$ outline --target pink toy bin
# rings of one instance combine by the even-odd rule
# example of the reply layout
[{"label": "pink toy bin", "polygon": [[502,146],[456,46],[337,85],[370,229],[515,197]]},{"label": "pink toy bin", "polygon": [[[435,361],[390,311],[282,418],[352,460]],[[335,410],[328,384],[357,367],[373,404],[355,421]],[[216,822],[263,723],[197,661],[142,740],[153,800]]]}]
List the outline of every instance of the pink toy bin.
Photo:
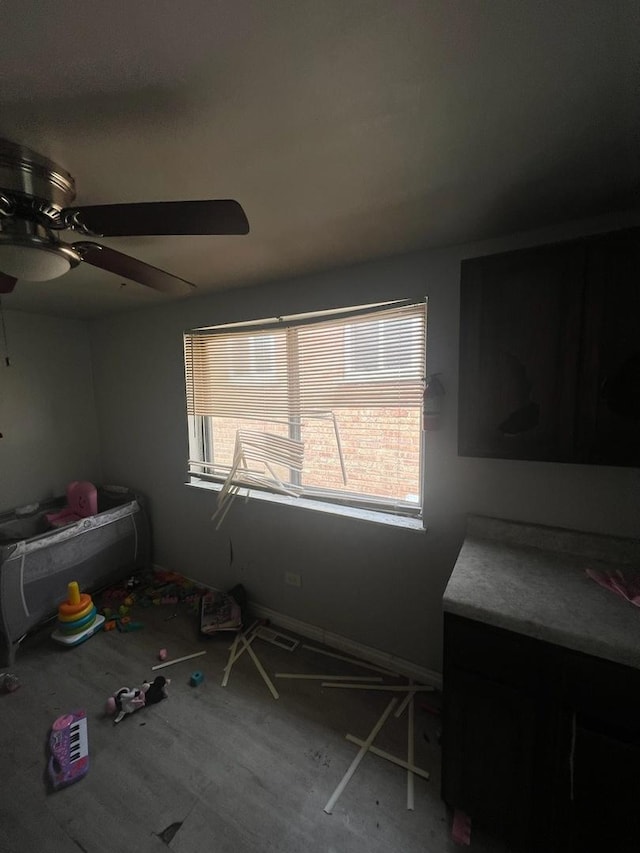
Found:
[{"label": "pink toy bin", "polygon": [[87,481],[74,481],[67,485],[66,493],[68,506],[58,512],[45,514],[47,521],[54,527],[62,527],[70,524],[97,513],[97,491],[95,486]]}]

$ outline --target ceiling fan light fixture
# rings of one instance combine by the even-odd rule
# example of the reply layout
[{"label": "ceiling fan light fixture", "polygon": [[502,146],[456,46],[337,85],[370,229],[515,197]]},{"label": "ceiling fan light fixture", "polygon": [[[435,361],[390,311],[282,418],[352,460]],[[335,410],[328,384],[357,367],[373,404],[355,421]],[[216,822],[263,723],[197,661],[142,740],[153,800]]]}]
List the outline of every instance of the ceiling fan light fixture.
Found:
[{"label": "ceiling fan light fixture", "polygon": [[0,234],[0,272],[19,280],[34,281],[46,281],[55,279],[62,276],[79,263],[81,259],[78,254],[69,246],[33,236],[18,238],[14,235]]},{"label": "ceiling fan light fixture", "polygon": [[52,250],[16,245],[0,245],[0,271],[19,280],[36,281],[45,281],[57,278],[68,272],[71,267],[70,261],[64,255]]}]

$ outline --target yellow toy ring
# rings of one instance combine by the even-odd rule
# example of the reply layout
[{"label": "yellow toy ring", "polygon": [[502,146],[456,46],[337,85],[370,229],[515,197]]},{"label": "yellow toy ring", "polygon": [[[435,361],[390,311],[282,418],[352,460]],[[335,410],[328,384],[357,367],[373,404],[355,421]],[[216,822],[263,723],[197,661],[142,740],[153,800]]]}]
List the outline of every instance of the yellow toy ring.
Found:
[{"label": "yellow toy ring", "polygon": [[87,614],[93,605],[92,600],[90,595],[84,593],[80,595],[80,600],[79,604],[70,604],[67,602],[60,604],[58,610],[58,617],[60,621],[71,621]]}]

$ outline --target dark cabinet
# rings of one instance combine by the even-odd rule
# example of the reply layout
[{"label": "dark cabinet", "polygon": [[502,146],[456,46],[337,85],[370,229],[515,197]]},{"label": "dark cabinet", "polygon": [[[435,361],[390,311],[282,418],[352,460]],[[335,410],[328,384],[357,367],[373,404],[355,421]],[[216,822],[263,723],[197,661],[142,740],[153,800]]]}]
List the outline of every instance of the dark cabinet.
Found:
[{"label": "dark cabinet", "polygon": [[449,805],[467,812],[475,822],[503,838],[514,849],[534,853],[587,853],[609,849],[622,853],[638,849],[640,826],[640,671],[445,613],[442,797]]},{"label": "dark cabinet", "polygon": [[618,853],[637,853],[639,847],[638,804],[639,789],[640,747],[631,733],[624,733],[618,729],[611,732],[602,731],[602,722],[577,715],[575,724],[574,755],[573,759],[574,779],[566,836],[570,845],[566,849],[579,853],[601,853],[605,850],[614,850]]},{"label": "dark cabinet", "polygon": [[446,730],[455,734],[450,738],[446,735],[446,766],[444,770],[445,790],[452,795],[445,797],[470,815],[478,815],[491,828],[499,828],[501,835],[512,841],[521,833],[528,834],[532,829],[531,799],[534,757],[535,707],[531,698],[521,691],[462,669],[455,669],[448,674]]},{"label": "dark cabinet", "polygon": [[460,455],[534,460],[625,465],[640,465],[640,257],[640,229],[631,229],[611,234],[463,261],[461,268],[459,434]]},{"label": "dark cabinet", "polygon": [[580,460],[603,464],[640,466],[640,228],[592,240],[589,244],[588,265],[586,270],[580,387],[577,403],[579,429],[577,451]]},{"label": "dark cabinet", "polygon": [[618,853],[630,853],[640,848],[640,683],[640,671],[606,661],[564,650],[560,658],[563,670],[563,694],[564,740],[569,743],[569,767],[565,772],[570,801],[564,826],[567,849],[579,853],[593,853],[604,850],[614,850]]}]

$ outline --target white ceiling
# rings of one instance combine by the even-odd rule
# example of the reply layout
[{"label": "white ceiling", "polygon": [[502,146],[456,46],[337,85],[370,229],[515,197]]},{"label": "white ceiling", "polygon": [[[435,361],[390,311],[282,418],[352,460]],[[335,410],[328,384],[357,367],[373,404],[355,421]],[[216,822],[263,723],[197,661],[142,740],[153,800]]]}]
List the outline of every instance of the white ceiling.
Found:
[{"label": "white ceiling", "polygon": [[[252,233],[243,237],[114,238],[103,242],[196,283],[200,292],[255,283],[421,247],[453,244],[631,207],[638,198],[640,4],[635,0],[208,0],[4,0],[0,5],[0,136],[30,146],[68,169],[76,179],[79,204],[200,198],[237,198],[247,211]],[[6,308],[88,317],[166,301],[167,297],[82,264],[63,278],[46,284],[22,282],[3,301]]]}]

